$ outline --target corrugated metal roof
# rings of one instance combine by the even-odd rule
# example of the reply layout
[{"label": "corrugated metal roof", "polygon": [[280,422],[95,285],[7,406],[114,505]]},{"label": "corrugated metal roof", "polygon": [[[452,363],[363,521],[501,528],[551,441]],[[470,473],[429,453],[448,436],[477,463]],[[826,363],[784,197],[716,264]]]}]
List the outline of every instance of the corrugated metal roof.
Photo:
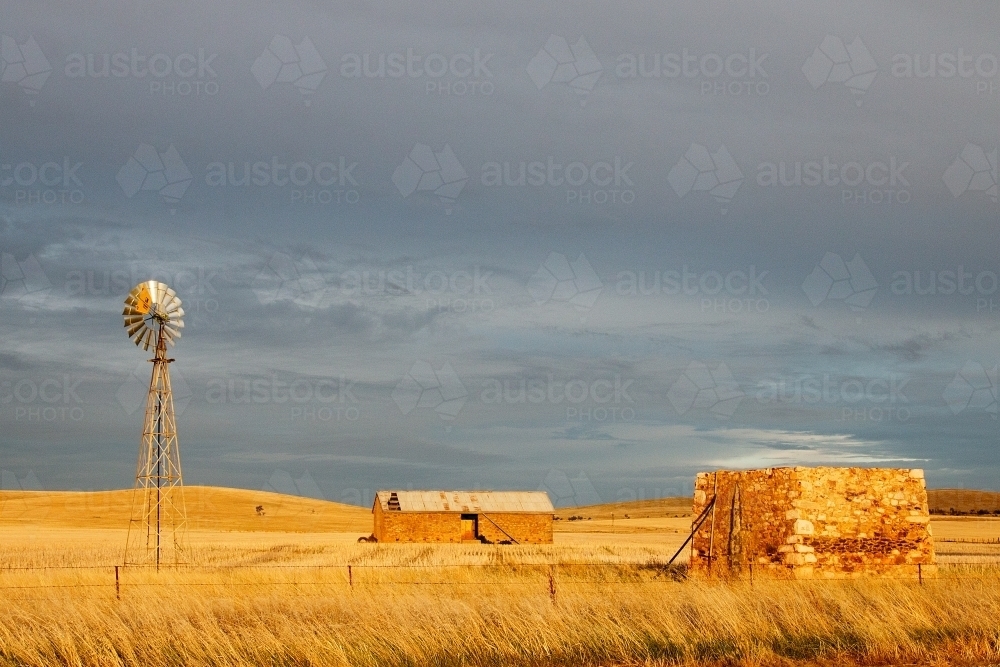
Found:
[{"label": "corrugated metal roof", "polygon": [[550,513],[555,511],[547,493],[540,491],[401,491],[383,490],[377,492],[375,501],[381,504],[383,511],[389,511],[388,502],[394,493],[400,505],[400,511],[409,512],[505,512]]}]

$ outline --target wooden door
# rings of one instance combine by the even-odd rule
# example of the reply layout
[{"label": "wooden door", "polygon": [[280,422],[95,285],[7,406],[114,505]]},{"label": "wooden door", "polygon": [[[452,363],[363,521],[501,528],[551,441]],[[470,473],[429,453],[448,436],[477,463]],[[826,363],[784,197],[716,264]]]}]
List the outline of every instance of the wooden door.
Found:
[{"label": "wooden door", "polygon": [[461,539],[464,541],[471,541],[478,540],[478,516],[475,514],[461,514]]}]

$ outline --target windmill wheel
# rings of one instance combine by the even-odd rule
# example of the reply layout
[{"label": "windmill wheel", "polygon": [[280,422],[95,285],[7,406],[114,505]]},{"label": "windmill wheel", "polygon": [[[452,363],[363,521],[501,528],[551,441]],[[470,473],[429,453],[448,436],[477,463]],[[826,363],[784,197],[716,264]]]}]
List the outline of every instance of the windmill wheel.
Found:
[{"label": "windmill wheel", "polygon": [[125,328],[130,339],[134,340],[136,345],[148,350],[151,345],[155,346],[161,335],[172,347],[175,339],[181,337],[180,329],[184,328],[183,319],[184,312],[181,303],[175,292],[164,283],[156,281],[146,281],[133,288],[127,296],[123,313]]}]

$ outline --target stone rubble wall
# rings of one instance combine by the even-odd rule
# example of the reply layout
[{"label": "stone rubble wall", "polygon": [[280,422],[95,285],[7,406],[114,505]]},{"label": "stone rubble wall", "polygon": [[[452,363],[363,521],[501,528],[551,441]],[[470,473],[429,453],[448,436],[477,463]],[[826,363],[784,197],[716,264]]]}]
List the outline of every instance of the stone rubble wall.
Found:
[{"label": "stone rubble wall", "polygon": [[932,576],[936,571],[923,470],[917,469],[797,467],[699,473],[696,477],[693,508],[695,521],[715,496],[716,503],[693,538],[690,570],[693,575],[764,575],[799,578],[873,575],[894,576]]},{"label": "stone rubble wall", "polygon": [[[421,512],[383,511],[379,503],[375,503],[373,510],[373,533],[379,543],[413,542],[462,543],[462,513],[450,512]],[[553,513],[500,513],[478,513],[478,533],[494,544],[506,541],[512,537],[520,544],[551,544],[553,540]]]}]

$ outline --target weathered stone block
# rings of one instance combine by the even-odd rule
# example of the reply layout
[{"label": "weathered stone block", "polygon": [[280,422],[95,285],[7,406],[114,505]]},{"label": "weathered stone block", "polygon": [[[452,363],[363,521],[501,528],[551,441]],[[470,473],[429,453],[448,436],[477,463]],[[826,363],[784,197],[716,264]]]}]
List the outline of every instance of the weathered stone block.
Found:
[{"label": "weathered stone block", "polygon": [[713,512],[724,519],[704,524],[694,538],[691,572],[695,575],[743,572],[750,566],[781,576],[853,577],[868,574],[915,575],[919,563],[925,576],[935,561],[923,475],[920,469],[807,468],[797,467],[698,474],[695,487],[695,516],[711,502],[717,487],[718,493]]}]

